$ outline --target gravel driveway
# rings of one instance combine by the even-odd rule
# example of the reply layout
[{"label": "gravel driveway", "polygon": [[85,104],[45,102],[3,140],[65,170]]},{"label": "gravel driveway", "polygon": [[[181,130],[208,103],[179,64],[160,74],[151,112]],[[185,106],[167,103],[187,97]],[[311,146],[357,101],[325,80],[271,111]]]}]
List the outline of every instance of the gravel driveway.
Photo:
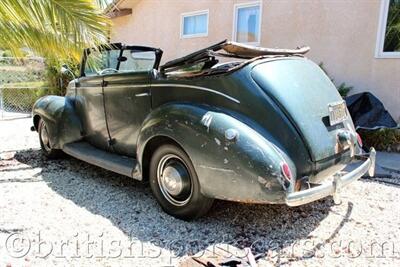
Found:
[{"label": "gravel driveway", "polygon": [[337,205],[329,198],[302,207],[290,208],[279,205],[253,205],[217,201],[210,213],[195,222],[180,221],[162,212],[152,195],[148,186],[68,157],[61,160],[48,161],[41,155],[37,134],[29,131],[31,119],[17,119],[0,122],[0,266],[47,266],[51,264],[85,266],[99,265],[112,266],[165,266],[186,265],[189,256],[216,245],[221,247],[228,244],[237,249],[251,247],[254,255],[262,253],[258,262],[259,266],[282,265],[303,265],[318,266],[323,263],[337,266],[349,263],[359,266],[378,265],[400,265],[400,186],[400,177],[363,180],[353,183],[342,191],[342,205]]}]

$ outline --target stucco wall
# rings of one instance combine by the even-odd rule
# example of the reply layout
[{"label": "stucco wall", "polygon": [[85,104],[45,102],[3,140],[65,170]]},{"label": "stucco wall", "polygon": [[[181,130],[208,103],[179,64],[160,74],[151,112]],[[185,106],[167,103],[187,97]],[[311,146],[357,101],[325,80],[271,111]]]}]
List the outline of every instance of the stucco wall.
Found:
[{"label": "stucco wall", "polygon": [[[311,45],[311,51],[307,56],[317,62],[322,62],[337,84],[344,82],[355,87],[350,93],[370,91],[380,98],[397,121],[400,117],[400,58],[394,59],[375,59],[375,50],[380,10],[380,0],[342,0],[322,1],[262,0],[261,46],[290,48],[302,45]],[[120,4],[120,8],[127,7],[134,9],[132,15],[117,18],[113,19],[113,25],[111,33],[111,40],[135,44],[143,44],[159,47],[164,50],[164,62],[205,46],[224,39],[232,39],[233,29],[233,12],[235,3],[248,2],[253,1],[233,0],[125,0]],[[180,39],[181,13],[201,10],[209,9],[209,23],[208,36],[186,39]]]}]

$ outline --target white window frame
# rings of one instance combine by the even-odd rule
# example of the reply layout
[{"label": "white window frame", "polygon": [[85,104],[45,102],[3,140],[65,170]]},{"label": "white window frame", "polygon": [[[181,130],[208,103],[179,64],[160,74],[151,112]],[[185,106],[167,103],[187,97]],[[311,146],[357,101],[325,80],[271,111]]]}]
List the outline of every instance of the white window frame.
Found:
[{"label": "white window frame", "polygon": [[244,44],[259,46],[261,42],[261,36],[262,16],[262,3],[261,1],[257,1],[255,2],[251,2],[235,4],[234,7],[233,12],[233,27],[232,40],[236,42],[237,32],[237,27],[238,13],[239,9],[257,6],[259,7],[259,22],[258,41],[256,42],[245,42]]},{"label": "white window frame", "polygon": [[390,0],[381,0],[380,14],[378,30],[377,35],[377,39],[375,55],[376,58],[400,58],[400,51],[396,52],[384,52],[383,50],[385,38],[387,19]]},{"label": "white window frame", "polygon": [[[204,37],[208,36],[209,20],[209,9],[205,10],[203,10],[190,12],[182,13],[181,16],[181,20],[180,35],[181,39],[190,38],[200,37]],[[196,16],[198,15],[207,15],[206,27],[206,31],[205,33],[193,34],[184,34],[183,29],[184,31],[184,18],[189,17]]]}]

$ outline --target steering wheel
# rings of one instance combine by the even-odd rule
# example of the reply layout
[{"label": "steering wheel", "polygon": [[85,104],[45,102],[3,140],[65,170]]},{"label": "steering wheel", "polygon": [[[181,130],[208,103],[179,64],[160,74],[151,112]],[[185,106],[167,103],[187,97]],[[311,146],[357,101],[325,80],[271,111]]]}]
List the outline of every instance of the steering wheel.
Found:
[{"label": "steering wheel", "polygon": [[99,75],[102,75],[107,72],[118,72],[118,70],[113,68],[107,68],[105,69],[104,69],[98,72]]}]

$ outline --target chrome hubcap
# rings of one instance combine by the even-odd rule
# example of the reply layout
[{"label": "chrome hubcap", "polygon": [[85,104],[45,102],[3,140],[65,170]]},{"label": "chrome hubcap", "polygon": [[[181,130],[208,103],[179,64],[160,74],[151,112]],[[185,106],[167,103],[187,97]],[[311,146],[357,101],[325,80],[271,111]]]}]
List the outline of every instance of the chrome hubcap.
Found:
[{"label": "chrome hubcap", "polygon": [[182,177],[180,175],[179,171],[172,166],[167,166],[163,172],[161,179],[163,186],[167,191],[170,195],[177,196],[182,191],[183,185]]},{"label": "chrome hubcap", "polygon": [[40,135],[43,145],[46,150],[47,151],[48,151],[52,148],[50,148],[50,144],[48,134],[46,125],[43,122],[43,126],[42,124]]},{"label": "chrome hubcap", "polygon": [[160,161],[158,165],[157,172],[157,176],[159,187],[162,193],[167,200],[172,204],[176,206],[181,206],[186,204],[190,200],[193,190],[192,186],[189,172],[187,167],[183,160],[177,156],[172,154],[168,154],[163,157]]}]

